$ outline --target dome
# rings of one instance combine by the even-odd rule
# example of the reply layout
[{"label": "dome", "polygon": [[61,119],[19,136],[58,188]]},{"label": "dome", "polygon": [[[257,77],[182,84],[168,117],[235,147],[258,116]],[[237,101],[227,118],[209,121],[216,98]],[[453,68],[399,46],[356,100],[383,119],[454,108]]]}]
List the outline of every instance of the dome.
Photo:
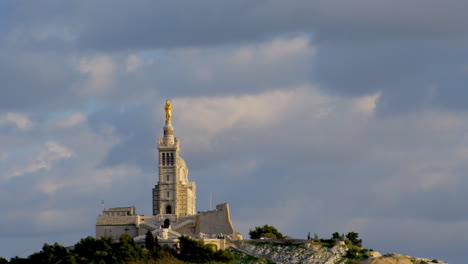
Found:
[{"label": "dome", "polygon": [[178,155],[176,163],[178,166],[186,168],[187,167],[185,161],[179,156]]}]

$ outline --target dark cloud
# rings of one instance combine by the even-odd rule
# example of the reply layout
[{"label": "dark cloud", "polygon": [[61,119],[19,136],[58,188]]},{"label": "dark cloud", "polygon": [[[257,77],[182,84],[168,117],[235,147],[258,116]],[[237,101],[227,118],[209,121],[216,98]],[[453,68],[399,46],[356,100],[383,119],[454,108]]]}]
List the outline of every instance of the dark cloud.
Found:
[{"label": "dark cloud", "polygon": [[178,2],[145,2],[117,4],[113,2],[102,2],[91,5],[83,5],[83,9],[79,9],[78,16],[85,16],[87,22],[80,33],[79,42],[85,47],[104,49],[114,48],[118,49],[210,45],[257,40],[277,34],[305,31],[316,33],[319,39],[343,42],[378,39],[423,38],[459,37],[467,33],[466,26],[468,22],[465,16],[467,5],[461,1],[447,1],[442,4],[438,1],[417,1],[410,3],[406,1],[394,1],[387,3],[376,3],[372,1],[337,1],[295,1],[287,3],[280,1],[237,1],[233,3],[221,3],[216,1]]}]

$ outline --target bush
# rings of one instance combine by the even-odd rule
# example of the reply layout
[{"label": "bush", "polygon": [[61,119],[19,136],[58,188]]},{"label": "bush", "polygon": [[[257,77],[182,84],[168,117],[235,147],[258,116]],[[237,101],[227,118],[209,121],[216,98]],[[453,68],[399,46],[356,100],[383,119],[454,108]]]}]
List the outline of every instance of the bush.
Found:
[{"label": "bush", "polygon": [[262,226],[264,227],[255,227],[255,229],[253,230],[249,230],[249,234],[251,239],[259,239],[262,237],[266,237],[270,238],[279,239],[283,238],[283,236],[275,227],[267,225]]},{"label": "bush", "polygon": [[212,246],[217,246],[212,244],[204,245],[197,241],[185,236],[179,237],[180,249],[180,253],[176,255],[180,260],[197,263],[204,263],[212,261],[226,262],[232,260],[235,256],[231,253],[224,250],[213,251]]},{"label": "bush", "polygon": [[362,247],[362,239],[358,239],[359,235],[358,233],[353,232],[349,232],[346,236],[346,237],[351,243],[352,244],[359,247]]},{"label": "bush", "polygon": [[347,258],[352,259],[356,259],[361,260],[366,259],[370,257],[369,251],[367,249],[363,249],[353,245],[350,245],[346,255]]},{"label": "bush", "polygon": [[154,251],[155,247],[156,247],[155,242],[154,236],[153,236],[152,232],[148,230],[147,234],[146,232],[145,243],[145,248],[149,250],[150,251]]}]

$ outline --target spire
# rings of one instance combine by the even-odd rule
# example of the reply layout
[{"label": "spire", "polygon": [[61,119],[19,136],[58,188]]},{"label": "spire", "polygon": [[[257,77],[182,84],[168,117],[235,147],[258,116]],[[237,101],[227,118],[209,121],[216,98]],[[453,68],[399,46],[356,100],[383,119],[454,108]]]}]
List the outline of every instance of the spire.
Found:
[{"label": "spire", "polygon": [[174,134],[173,127],[171,123],[172,113],[172,106],[169,100],[166,100],[166,103],[164,108],[166,112],[166,118],[165,125],[163,129],[164,133],[163,141],[165,145],[171,145],[175,143],[174,138]]}]

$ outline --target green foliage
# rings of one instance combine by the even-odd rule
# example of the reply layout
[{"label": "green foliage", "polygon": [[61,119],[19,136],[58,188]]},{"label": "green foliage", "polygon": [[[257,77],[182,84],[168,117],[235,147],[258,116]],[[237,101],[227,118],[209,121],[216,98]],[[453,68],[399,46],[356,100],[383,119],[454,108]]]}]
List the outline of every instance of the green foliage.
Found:
[{"label": "green foliage", "polygon": [[120,238],[115,251],[117,256],[119,260],[123,260],[125,264],[130,260],[140,260],[145,259],[146,256],[142,248],[135,243],[133,238],[129,235],[127,234],[123,234]]},{"label": "green foliage", "polygon": [[332,235],[332,239],[336,240],[337,239],[342,240],[340,241],[345,241],[345,237],[343,233],[341,236],[338,232],[334,232]]},{"label": "green foliage", "polygon": [[352,244],[359,247],[362,247],[362,239],[358,239],[359,235],[358,233],[353,232],[349,232],[346,236],[346,237],[351,243]]},{"label": "green foliage", "polygon": [[317,243],[323,247],[328,248],[332,248],[335,244],[336,243],[324,242],[320,242],[320,241]]},{"label": "green foliage", "polygon": [[62,261],[66,258],[68,253],[65,247],[64,247],[58,243],[53,244],[55,245],[50,245],[46,243],[45,243],[42,249],[42,251],[29,256],[29,259],[31,263],[45,263],[43,264],[50,263],[56,263],[60,261]]},{"label": "green foliage", "polygon": [[232,260],[233,260],[234,256],[232,253],[225,250],[219,250],[215,252],[214,252],[213,256],[214,260],[221,262],[228,262]]},{"label": "green foliage", "polygon": [[234,258],[233,254],[227,251],[222,250],[214,251],[208,246],[206,246],[197,241],[185,236],[179,238],[180,249],[180,253],[176,256],[181,260],[193,262],[198,263],[204,263],[212,261],[217,261],[226,262]]},{"label": "green foliage", "polygon": [[[433,263],[437,263],[440,262],[436,259],[433,259],[432,261]],[[0,261],[0,263],[1,263],[1,262]]]},{"label": "green foliage", "polygon": [[229,263],[243,263],[248,264],[252,263],[259,264],[275,264],[265,259],[246,254],[236,249],[232,248],[231,247],[228,251],[234,255],[234,259]]},{"label": "green foliage", "polygon": [[23,264],[32,263],[28,260],[30,259],[22,258],[21,258],[17,256],[12,258],[11,257],[10,262],[12,264]]},{"label": "green foliage", "polygon": [[357,246],[353,245],[349,245],[348,247],[348,251],[347,252],[346,257],[352,260],[361,260],[366,259],[370,257],[369,250],[361,248]]},{"label": "green foliage", "polygon": [[60,244],[56,243],[54,245],[44,244],[41,252],[35,253],[26,258],[22,258],[16,257],[11,259],[9,263],[20,264],[35,264],[50,263],[73,264],[86,264],[90,263],[103,264],[111,263],[120,264],[128,263],[132,261],[145,261],[148,259],[142,248],[135,244],[134,239],[127,234],[123,234],[118,243],[115,243],[110,237],[103,237],[99,239],[96,239],[90,236],[82,239],[77,243],[75,245],[73,250],[68,250]]},{"label": "green foliage", "polygon": [[266,237],[270,238],[279,239],[283,238],[283,236],[275,227],[267,225],[262,226],[264,227],[255,227],[255,229],[253,230],[249,230],[249,234],[251,239],[259,239],[262,237]]},{"label": "green foliage", "polygon": [[338,232],[334,232],[332,235],[332,239],[339,239],[341,237],[339,233]]},{"label": "green foliage", "polygon": [[131,236],[124,233],[117,242],[108,237],[104,237],[97,239],[90,236],[82,239],[74,245],[74,249],[70,250],[57,243],[51,245],[45,244],[40,252],[32,254],[27,258],[13,257],[9,262],[5,259],[0,257],[0,264],[5,264],[9,263],[18,264],[35,264],[50,263],[73,264],[122,264],[126,263],[135,264],[187,264],[187,262],[194,263],[231,263],[236,259],[233,253],[223,250],[214,250],[209,247],[187,237],[180,237],[180,254],[166,246],[161,248],[157,243],[157,238],[151,239],[154,243],[152,246],[150,241],[152,235],[147,234],[145,242],[146,246],[154,250],[146,250],[137,245]]},{"label": "green foliage", "polygon": [[154,251],[155,247],[155,240],[153,235],[151,231],[149,231],[146,233],[145,242],[145,248],[151,251]]}]

